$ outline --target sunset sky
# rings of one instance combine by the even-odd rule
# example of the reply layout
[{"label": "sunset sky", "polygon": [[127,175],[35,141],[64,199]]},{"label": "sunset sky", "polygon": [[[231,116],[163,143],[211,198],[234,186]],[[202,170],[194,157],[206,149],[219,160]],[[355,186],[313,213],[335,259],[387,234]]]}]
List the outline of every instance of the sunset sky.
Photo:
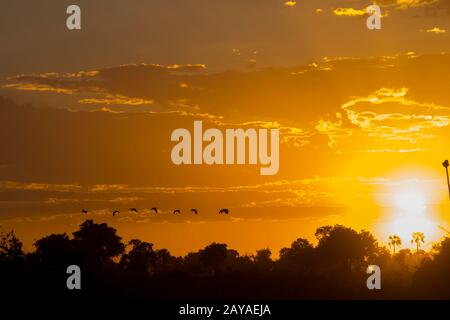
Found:
[{"label": "sunset sky", "polygon": [[[338,223],[373,232],[383,245],[391,233],[401,235],[405,247],[409,247],[411,231],[424,231],[427,249],[450,228],[450,203],[442,161],[450,157],[450,0],[390,0],[374,1],[382,7],[382,30],[367,30],[364,10],[372,1],[350,0],[160,0],[32,1],[17,0],[0,2],[0,231],[14,230],[31,250],[33,241],[51,232],[73,232],[86,217],[112,225],[125,240],[136,238],[153,242],[157,248],[166,247],[176,256],[194,251],[214,241],[223,242],[245,254],[269,246],[274,254],[300,236],[313,240],[318,226]],[[280,128],[280,171],[274,176],[261,176],[257,165],[222,166],[175,166],[171,161],[171,132],[177,128],[193,128],[193,120],[202,120],[205,128]],[[66,6],[77,3],[82,9],[82,29],[70,31],[66,28]],[[222,207],[231,210],[229,216],[217,214]],[[189,208],[198,208],[199,215],[190,214]],[[111,213],[115,209],[122,211],[114,218]],[[160,212],[154,215],[151,208],[156,206]],[[127,212],[134,206],[140,213]],[[171,213],[180,208],[181,215]]]}]

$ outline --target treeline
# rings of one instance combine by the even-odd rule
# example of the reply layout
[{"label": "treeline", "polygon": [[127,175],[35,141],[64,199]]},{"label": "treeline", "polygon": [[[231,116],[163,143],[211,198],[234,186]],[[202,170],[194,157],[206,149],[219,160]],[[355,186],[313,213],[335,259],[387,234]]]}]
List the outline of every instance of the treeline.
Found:
[{"label": "treeline", "polygon": [[[221,298],[250,299],[371,299],[450,298],[450,238],[445,238],[429,252],[402,249],[394,255],[384,247],[380,246],[372,234],[366,231],[359,232],[341,225],[319,227],[316,232],[317,245],[312,245],[308,240],[300,238],[294,241],[290,247],[281,249],[277,260],[273,260],[270,249],[259,249],[255,255],[243,255],[221,243],[213,243],[198,251],[190,253],[183,257],[175,257],[166,249],[155,249],[151,243],[135,239],[124,244],[114,229],[104,223],[98,224],[91,220],[87,220],[70,236],[66,234],[51,234],[34,242],[35,251],[28,253],[23,253],[21,241],[12,232],[0,234],[0,289],[4,297],[18,295],[22,298],[60,298],[70,296],[92,299],[202,299]],[[66,286],[66,270],[69,265],[77,265],[81,268],[82,290],[68,290]],[[367,275],[366,268],[372,264],[380,266],[382,290],[368,290],[366,286]]]}]

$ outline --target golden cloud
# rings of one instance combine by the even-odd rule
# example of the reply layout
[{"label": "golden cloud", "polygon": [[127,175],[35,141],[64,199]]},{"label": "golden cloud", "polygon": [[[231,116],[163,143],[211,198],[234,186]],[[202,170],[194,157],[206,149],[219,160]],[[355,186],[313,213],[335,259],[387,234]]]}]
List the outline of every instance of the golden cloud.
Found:
[{"label": "golden cloud", "polygon": [[154,100],[142,99],[144,98],[129,97],[122,95],[112,95],[108,94],[103,98],[90,98],[82,99],[78,100],[79,103],[84,104],[94,104],[117,105],[129,105],[133,106],[140,105],[145,105],[152,104]]},{"label": "golden cloud", "polygon": [[[323,120],[317,121],[316,128],[319,133],[328,135],[331,146],[335,145],[339,140],[357,134],[365,139],[365,145],[372,139],[378,139],[382,141],[407,141],[411,143],[433,138],[436,136],[429,130],[446,127],[450,124],[449,107],[442,106],[431,103],[422,103],[409,98],[407,88],[382,88],[365,97],[355,97],[342,105],[343,113],[337,113],[335,121]],[[386,150],[393,151],[393,149],[366,149],[367,152]],[[412,152],[412,149],[402,148],[395,152]],[[415,153],[423,148],[413,148]],[[344,124],[349,122],[350,126]]]},{"label": "golden cloud", "polygon": [[424,6],[428,5],[433,4],[439,1],[440,0],[395,0],[395,5],[396,3],[397,8],[402,9],[407,9],[413,7],[417,7]]},{"label": "golden cloud", "polygon": [[77,92],[75,91],[77,90],[68,88],[56,87],[49,85],[45,84],[27,83],[15,83],[11,84],[6,84],[1,87],[6,88],[10,88],[21,91],[30,91],[51,92],[63,94],[73,94]]},{"label": "golden cloud", "polygon": [[426,31],[427,33],[431,33],[438,34],[446,33],[446,30],[438,27],[433,27],[435,28],[427,29]]},{"label": "golden cloud", "polygon": [[345,8],[337,8],[333,10],[333,13],[338,16],[362,16],[366,14],[367,12],[365,8],[363,9]]},{"label": "golden cloud", "polygon": [[298,3],[295,1],[285,1],[284,4],[285,6],[292,7],[296,5]]}]

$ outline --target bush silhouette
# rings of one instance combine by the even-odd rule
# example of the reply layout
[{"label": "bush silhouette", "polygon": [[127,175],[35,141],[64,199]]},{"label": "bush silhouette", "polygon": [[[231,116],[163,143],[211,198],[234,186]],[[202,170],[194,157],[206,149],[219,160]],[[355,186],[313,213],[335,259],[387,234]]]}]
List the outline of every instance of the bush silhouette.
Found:
[{"label": "bush silhouette", "polygon": [[[270,248],[258,249],[254,255],[242,255],[222,243],[212,243],[197,251],[189,253],[183,257],[175,257],[166,249],[155,249],[152,243],[134,239],[125,245],[114,229],[104,223],[98,224],[91,220],[85,220],[71,236],[64,233],[45,236],[34,243],[35,250],[28,253],[22,252],[22,243],[12,232],[0,235],[0,277],[2,294],[12,296],[15,292],[41,298],[58,298],[76,294],[67,290],[65,283],[67,265],[76,264],[80,266],[83,274],[83,290],[77,294],[81,297],[104,299],[115,297],[147,299],[200,298],[294,299],[365,298],[399,299],[414,298],[450,298],[450,291],[447,286],[450,281],[450,238],[446,238],[427,253],[400,249],[394,256],[384,247],[380,246],[372,234],[366,231],[359,232],[341,225],[319,227],[315,234],[317,241],[316,246],[302,238],[297,238],[289,247],[280,249],[278,259],[273,259]],[[366,269],[370,263],[381,266],[383,290],[377,292],[368,290],[364,284],[367,278]]]}]

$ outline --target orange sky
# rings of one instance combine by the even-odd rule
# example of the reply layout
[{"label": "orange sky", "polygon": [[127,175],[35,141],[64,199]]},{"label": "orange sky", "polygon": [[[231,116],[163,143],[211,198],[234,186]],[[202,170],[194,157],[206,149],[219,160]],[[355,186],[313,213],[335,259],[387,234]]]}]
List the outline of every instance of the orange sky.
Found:
[{"label": "orange sky", "polygon": [[[0,232],[14,228],[29,250],[34,240],[50,232],[72,232],[87,217],[113,225],[126,240],[136,237],[180,255],[215,241],[224,242],[243,253],[270,246],[275,253],[299,237],[313,239],[315,228],[327,224],[340,223],[373,231],[383,243],[391,233],[404,235],[403,244],[408,247],[410,230],[425,231],[428,247],[445,232],[437,226],[450,227],[447,189],[442,161],[449,156],[450,80],[449,1],[382,1],[382,30],[370,31],[365,27],[365,16],[346,14],[343,8],[361,10],[370,3],[363,1],[299,1],[288,6],[282,1],[197,1],[128,1],[81,1],[83,28],[79,31],[67,31],[64,24],[66,3],[46,0],[39,4],[22,1],[0,5],[0,42],[0,147]],[[280,132],[280,171],[274,176],[260,176],[258,166],[175,166],[170,159],[171,148],[170,133],[177,128],[192,128],[194,120],[202,120],[205,128],[278,128]],[[230,216],[218,216],[219,208],[230,208]],[[127,212],[130,207],[139,208],[139,214]],[[199,215],[190,214],[189,208],[198,208]],[[113,219],[111,211],[116,209],[122,212]],[[83,208],[90,210],[86,217],[79,213]],[[173,209],[182,209],[182,215],[173,215]],[[160,212],[156,215],[149,210],[157,206]],[[20,13],[24,19],[14,19]]]}]

